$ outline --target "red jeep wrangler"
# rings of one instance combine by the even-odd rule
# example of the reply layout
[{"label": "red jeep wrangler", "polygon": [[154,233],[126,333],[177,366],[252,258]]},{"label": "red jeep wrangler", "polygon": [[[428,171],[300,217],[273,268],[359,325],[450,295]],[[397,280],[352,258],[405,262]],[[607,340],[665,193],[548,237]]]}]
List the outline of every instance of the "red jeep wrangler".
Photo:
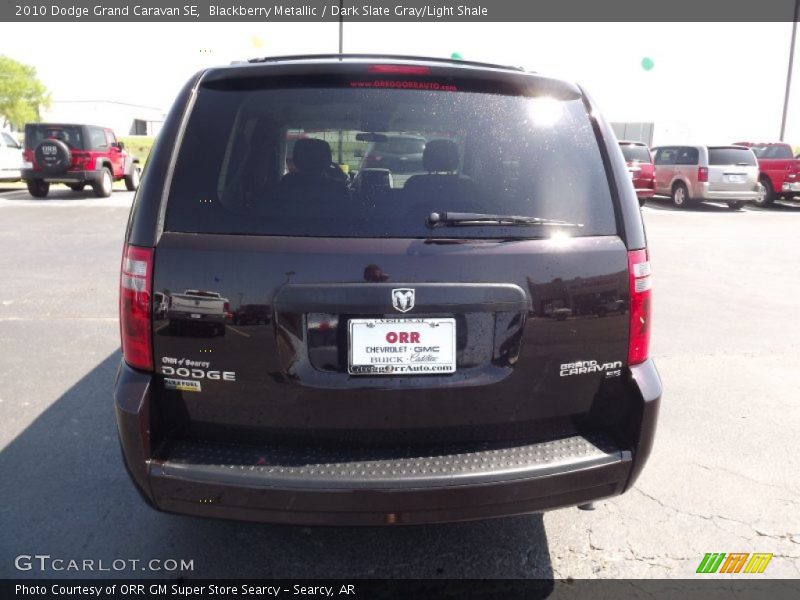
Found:
[{"label": "red jeep wrangler", "polygon": [[38,123],[26,125],[22,175],[32,196],[39,198],[47,196],[51,183],[64,183],[75,191],[81,191],[89,183],[97,197],[107,197],[111,195],[113,181],[124,179],[127,190],[134,191],[138,188],[141,170],[139,160],[125,151],[123,143],[118,142],[113,131],[109,128],[87,125]]}]

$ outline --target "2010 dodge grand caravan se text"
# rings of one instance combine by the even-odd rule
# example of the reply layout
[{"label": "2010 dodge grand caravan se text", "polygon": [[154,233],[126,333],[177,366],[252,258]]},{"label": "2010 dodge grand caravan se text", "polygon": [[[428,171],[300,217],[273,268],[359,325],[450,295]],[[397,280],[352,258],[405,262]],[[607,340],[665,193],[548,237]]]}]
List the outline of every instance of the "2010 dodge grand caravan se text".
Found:
[{"label": "2010 dodge grand caravan se text", "polygon": [[[125,466],[145,499],[160,510],[194,515],[303,524],[404,524],[475,519],[577,505],[622,493],[633,485],[651,450],[662,384],[648,352],[650,323],[650,268],[637,198],[616,139],[585,93],[573,84],[504,67],[446,60],[356,56],[269,58],[198,73],[179,94],[150,157],[130,215],[122,264],[120,314],[123,355],[113,391]],[[395,178],[389,168],[361,163],[375,145],[400,136],[425,140],[417,170]],[[169,327],[171,296],[189,289],[228,302],[214,329],[184,301],[182,328]],[[260,318],[235,319],[248,311]]]}]

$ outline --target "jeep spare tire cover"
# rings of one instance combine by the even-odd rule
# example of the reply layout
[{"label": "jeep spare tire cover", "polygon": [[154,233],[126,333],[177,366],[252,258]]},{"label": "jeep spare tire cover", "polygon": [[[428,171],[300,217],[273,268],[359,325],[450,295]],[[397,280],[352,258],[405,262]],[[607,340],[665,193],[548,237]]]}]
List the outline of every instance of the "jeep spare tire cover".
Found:
[{"label": "jeep spare tire cover", "polygon": [[68,147],[64,142],[54,139],[48,139],[39,143],[34,150],[34,156],[36,162],[44,173],[49,174],[56,174],[61,173],[67,170],[71,163],[70,151]]}]

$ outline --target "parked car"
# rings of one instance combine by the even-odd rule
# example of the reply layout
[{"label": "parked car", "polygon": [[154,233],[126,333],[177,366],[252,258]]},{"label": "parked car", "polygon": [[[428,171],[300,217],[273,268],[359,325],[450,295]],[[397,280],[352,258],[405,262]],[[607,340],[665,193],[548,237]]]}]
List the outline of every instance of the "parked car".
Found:
[{"label": "parked car", "polygon": [[757,158],[760,171],[759,180],[764,189],[764,195],[755,202],[761,206],[770,206],[779,196],[789,201],[800,196],[800,155],[793,157],[793,148],[788,144],[778,142],[762,143],[756,143],[742,142],[737,145],[750,147],[754,152]]},{"label": "parked car", "polygon": [[268,324],[270,321],[270,312],[268,306],[260,304],[243,304],[232,314],[232,318],[234,325],[249,325]]},{"label": "parked car", "polygon": [[184,333],[184,326],[188,323],[204,326],[209,326],[218,335],[224,336],[226,323],[229,311],[229,301],[217,292],[190,289],[181,294],[171,294],[166,315],[171,333]]},{"label": "parked car", "polygon": [[7,182],[13,182],[21,179],[22,156],[22,147],[11,133],[6,131],[0,131],[0,181]]},{"label": "parked car", "polygon": [[600,302],[594,306],[594,313],[600,317],[605,317],[609,313],[616,312],[622,314],[624,314],[627,308],[626,300],[620,299],[607,299]]},{"label": "parked car", "polygon": [[393,179],[392,185],[402,185],[411,175],[425,172],[423,161],[423,154],[426,143],[426,138],[420,136],[404,135],[393,135],[389,136],[380,134],[381,140],[371,143],[365,152],[359,167],[358,172],[367,169],[384,169],[389,171]]},{"label": "parked car", "polygon": [[25,125],[25,145],[22,177],[26,182],[29,193],[36,198],[46,198],[52,183],[64,183],[74,191],[82,191],[87,184],[92,187],[95,197],[107,197],[111,195],[113,181],[124,180],[127,191],[138,189],[141,170],[139,160],[126,151],[123,143],[118,141],[111,128],[79,124],[47,123],[37,123]]},{"label": "parked car", "polygon": [[713,201],[726,202],[731,209],[739,209],[745,202],[757,202],[763,192],[758,180],[759,172],[755,155],[751,149],[741,146],[716,146],[684,145],[682,146],[666,146],[655,148],[655,191],[657,195],[670,196],[675,207],[684,208],[694,201]]},{"label": "parked car", "polygon": [[644,205],[647,199],[653,197],[655,192],[654,177],[654,168],[652,156],[650,150],[647,145],[641,142],[629,141],[620,141],[619,144],[631,175],[640,205]]},{"label": "parked car", "polygon": [[[158,510],[192,515],[285,523],[388,525],[480,519],[584,504],[631,489],[651,452],[662,387],[649,352],[651,273],[641,212],[613,131],[581,88],[572,83],[502,66],[450,60],[330,55],[271,59],[201,71],[185,85],[167,116],[126,230],[120,285],[122,360],[114,386],[115,411],[125,464],[141,495]],[[340,132],[346,140],[377,133],[427,140],[421,160],[427,167],[365,210],[345,181],[331,174],[331,139]],[[269,314],[269,325],[230,329],[235,335],[209,338],[198,331],[171,332],[152,306],[154,290],[215,290],[215,297],[230,298],[233,315],[246,314],[255,297]],[[318,130],[320,139],[296,139],[292,152],[294,171],[285,172],[286,133],[291,128]],[[599,320],[591,308],[612,296],[630,306]],[[564,313],[549,319],[545,307],[584,307],[586,314]],[[258,144],[251,143],[251,131],[261,131]],[[255,173],[236,165],[259,164]]]}]

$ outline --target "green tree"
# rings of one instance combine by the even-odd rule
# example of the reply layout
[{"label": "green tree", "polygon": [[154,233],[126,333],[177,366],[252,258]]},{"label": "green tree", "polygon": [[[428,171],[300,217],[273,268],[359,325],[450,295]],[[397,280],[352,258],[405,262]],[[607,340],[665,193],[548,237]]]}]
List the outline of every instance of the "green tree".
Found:
[{"label": "green tree", "polygon": [[12,124],[20,129],[27,122],[39,121],[40,115],[40,109],[49,107],[50,102],[50,95],[46,88],[36,77],[36,68],[20,63],[4,55],[0,55],[0,121],[5,126]]}]

